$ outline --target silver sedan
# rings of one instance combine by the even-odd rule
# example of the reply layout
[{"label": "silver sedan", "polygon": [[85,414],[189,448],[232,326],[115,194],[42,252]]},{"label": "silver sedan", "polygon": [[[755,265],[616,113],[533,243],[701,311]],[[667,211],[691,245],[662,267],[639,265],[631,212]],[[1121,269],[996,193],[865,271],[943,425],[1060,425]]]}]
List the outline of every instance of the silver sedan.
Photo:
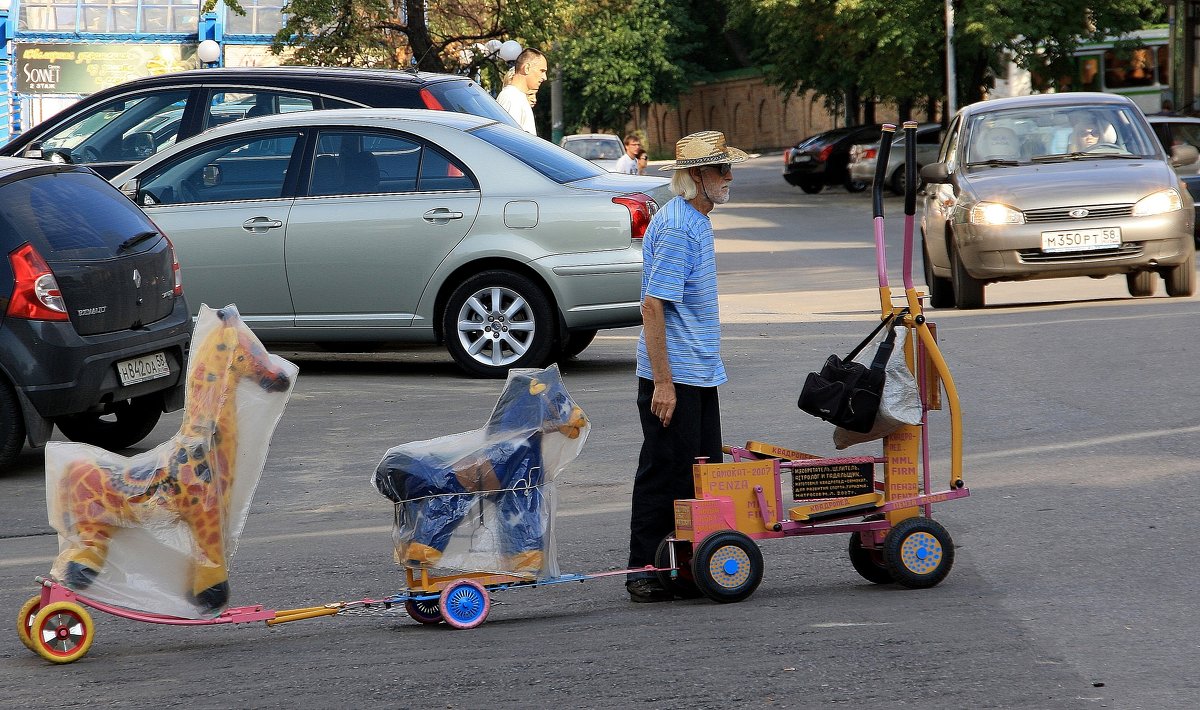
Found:
[{"label": "silver sedan", "polygon": [[581,352],[600,329],[640,324],[641,237],[656,208],[670,197],[666,178],[612,174],[550,143],[495,121],[467,114],[407,109],[359,109],[282,114],[225,125],[191,138],[123,172],[112,180],[160,226],[176,247],[189,304],[221,306],[233,302],[263,341],[318,342],[341,348],[386,342],[443,342],[460,367],[474,376],[503,377],[510,367],[536,367]]},{"label": "silver sedan", "polygon": [[1169,157],[1152,134],[1141,111],[1128,97],[1094,93],[1061,93],[990,100],[967,106],[955,117],[942,144],[937,161],[920,170],[926,184],[922,226],[926,280],[934,307],[980,308],[984,303],[984,287],[991,282],[1081,276],[1125,276],[1131,296],[1152,296],[1159,276],[1169,297],[1190,297],[1196,290],[1196,259],[1193,241],[1193,204],[1171,166],[1194,162],[1198,151],[1190,146],[1177,147]]}]

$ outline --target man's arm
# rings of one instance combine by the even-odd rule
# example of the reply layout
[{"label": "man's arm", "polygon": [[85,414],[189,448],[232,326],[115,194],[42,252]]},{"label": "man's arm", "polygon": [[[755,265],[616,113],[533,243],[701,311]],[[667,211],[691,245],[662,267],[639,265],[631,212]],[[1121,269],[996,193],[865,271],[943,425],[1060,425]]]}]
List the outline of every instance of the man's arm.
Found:
[{"label": "man's arm", "polygon": [[664,427],[669,426],[676,404],[676,397],[666,343],[664,301],[648,295],[643,300],[641,307],[647,352],[653,376],[654,388],[651,403],[651,412],[660,419]]}]

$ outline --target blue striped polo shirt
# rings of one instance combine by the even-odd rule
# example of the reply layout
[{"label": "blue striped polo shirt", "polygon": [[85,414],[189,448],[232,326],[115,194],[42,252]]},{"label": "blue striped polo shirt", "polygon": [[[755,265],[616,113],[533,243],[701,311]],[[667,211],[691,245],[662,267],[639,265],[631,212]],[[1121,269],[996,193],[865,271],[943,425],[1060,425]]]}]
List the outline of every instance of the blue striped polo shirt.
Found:
[{"label": "blue striped polo shirt", "polygon": [[[714,237],[710,220],[679,195],[656,213],[645,233],[643,241],[643,271],[641,292],[642,298],[649,295],[664,301],[667,350],[674,383],[712,388],[727,381],[727,377],[719,351],[720,329]],[[653,374],[647,352],[644,328],[638,342],[636,373],[638,377],[653,380]]]}]

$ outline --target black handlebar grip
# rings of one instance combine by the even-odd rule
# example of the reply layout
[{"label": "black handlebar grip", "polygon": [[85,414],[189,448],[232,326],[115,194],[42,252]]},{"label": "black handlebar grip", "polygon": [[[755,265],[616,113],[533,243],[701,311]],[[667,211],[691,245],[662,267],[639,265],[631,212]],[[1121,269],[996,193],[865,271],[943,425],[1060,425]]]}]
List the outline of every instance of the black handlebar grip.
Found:
[{"label": "black handlebar grip", "polygon": [[905,199],[904,210],[905,215],[915,215],[915,209],[918,178],[916,151],[916,133],[918,124],[914,121],[907,121],[902,125],[905,137],[905,190],[904,195]]},{"label": "black handlebar grip", "polygon": [[879,218],[883,216],[883,189],[890,152],[892,139],[896,130],[896,126],[892,124],[884,124],[882,128],[877,158],[875,176],[873,184],[873,216]]}]

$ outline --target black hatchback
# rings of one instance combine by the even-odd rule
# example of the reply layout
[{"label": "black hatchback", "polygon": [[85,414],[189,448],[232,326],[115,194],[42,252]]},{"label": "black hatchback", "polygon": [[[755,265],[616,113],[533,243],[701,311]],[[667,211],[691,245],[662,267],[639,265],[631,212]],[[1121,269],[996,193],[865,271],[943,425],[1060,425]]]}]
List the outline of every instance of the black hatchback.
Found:
[{"label": "black hatchback", "polygon": [[786,182],[810,194],[818,193],[827,185],[844,185],[849,192],[860,192],[866,189],[867,183],[853,179],[849,172],[850,150],[857,143],[878,142],[882,124],[875,124],[832,129],[806,138],[791,148],[785,150],[783,156],[784,161],[783,176]]},{"label": "black hatchback", "polygon": [[135,444],[150,433],[163,413],[184,406],[183,371],[192,324],[179,279],[179,268],[170,242],[132,202],[88,168],[0,157],[0,295],[0,473],[6,469],[27,441],[34,447],[44,445],[56,425],[67,438],[116,450]]},{"label": "black hatchback", "polygon": [[195,70],[138,79],[93,94],[25,132],[0,149],[0,155],[45,159],[66,164],[85,164],[108,179],[149,156],[208,128],[242,119],[287,112],[341,108],[422,108],[474,114],[516,126],[515,122],[486,90],[467,77],[445,74],[388,70],[308,67],[247,67]]}]

